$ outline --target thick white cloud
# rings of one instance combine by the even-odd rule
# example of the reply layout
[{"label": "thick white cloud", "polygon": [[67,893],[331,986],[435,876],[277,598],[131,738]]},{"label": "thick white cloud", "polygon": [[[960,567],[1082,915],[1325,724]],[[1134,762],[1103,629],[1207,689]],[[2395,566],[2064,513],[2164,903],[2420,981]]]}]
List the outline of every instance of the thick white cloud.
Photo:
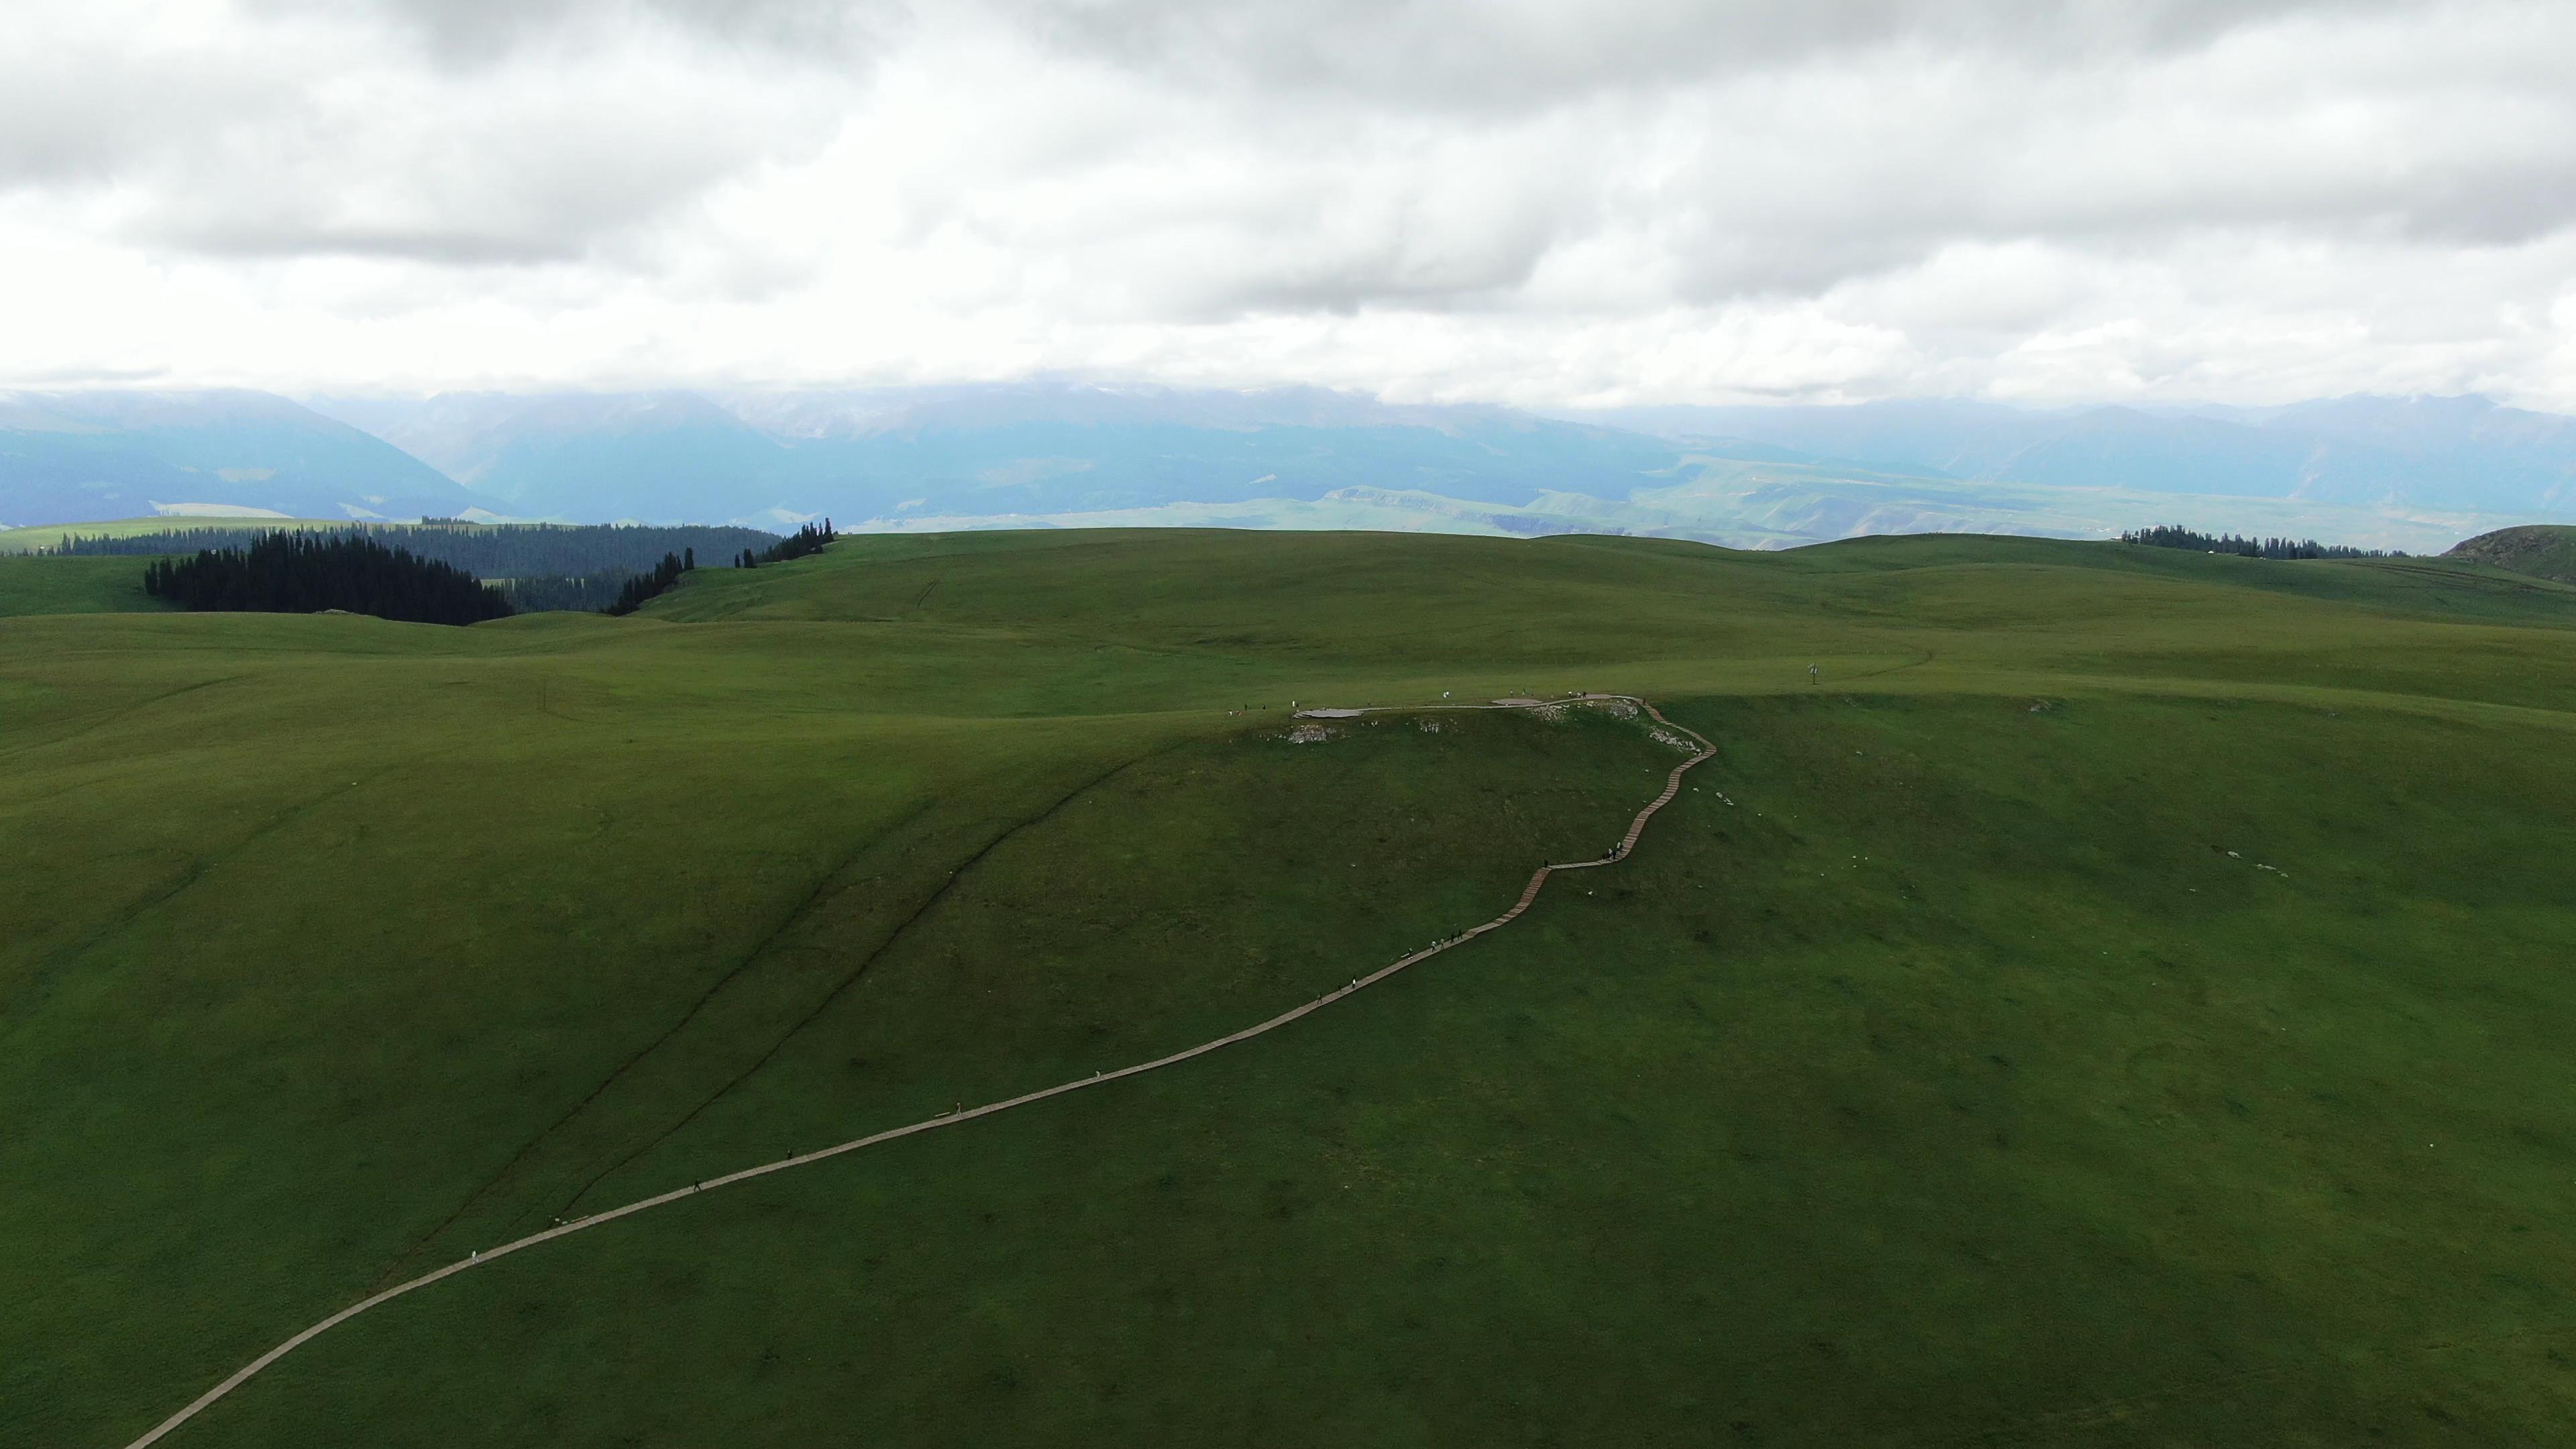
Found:
[{"label": "thick white cloud", "polygon": [[902,382],[1060,371],[1226,384],[1297,380],[1421,397],[1567,403],[1959,393],[2048,400],[2141,396],[2259,402],[2350,390],[2489,390],[2525,403],[2576,408],[2576,92],[2559,73],[2576,48],[2576,11],[2564,5],[1828,0],[1435,3],[1431,0],[970,0],[938,6],[784,0],[32,0],[0,65],[0,384],[100,377],[318,388]]}]

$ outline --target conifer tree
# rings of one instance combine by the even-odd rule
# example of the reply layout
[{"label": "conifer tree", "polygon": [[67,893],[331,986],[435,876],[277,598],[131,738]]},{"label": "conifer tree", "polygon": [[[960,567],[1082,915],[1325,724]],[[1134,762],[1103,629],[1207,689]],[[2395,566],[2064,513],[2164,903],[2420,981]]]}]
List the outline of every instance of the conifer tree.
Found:
[{"label": "conifer tree", "polygon": [[144,578],[146,591],[196,611],[316,612],[331,610],[371,614],[391,620],[463,625],[516,612],[502,593],[462,570],[363,537],[285,532],[255,534],[247,547],[201,550],[193,558],[147,562]]}]

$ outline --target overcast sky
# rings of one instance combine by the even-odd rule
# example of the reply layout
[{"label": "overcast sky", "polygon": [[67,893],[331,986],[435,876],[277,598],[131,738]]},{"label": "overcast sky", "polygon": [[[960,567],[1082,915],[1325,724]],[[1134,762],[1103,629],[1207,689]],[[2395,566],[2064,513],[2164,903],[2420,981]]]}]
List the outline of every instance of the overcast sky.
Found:
[{"label": "overcast sky", "polygon": [[1318,383],[1408,399],[1580,404],[1963,395],[2052,402],[2131,398],[2265,402],[2354,391],[2480,391],[2576,411],[2576,4],[2019,0],[1501,0],[1480,4],[1385,0],[385,0],[13,0],[0,53],[0,386],[245,384],[297,391],[914,382],[1058,373],[1191,384]]}]

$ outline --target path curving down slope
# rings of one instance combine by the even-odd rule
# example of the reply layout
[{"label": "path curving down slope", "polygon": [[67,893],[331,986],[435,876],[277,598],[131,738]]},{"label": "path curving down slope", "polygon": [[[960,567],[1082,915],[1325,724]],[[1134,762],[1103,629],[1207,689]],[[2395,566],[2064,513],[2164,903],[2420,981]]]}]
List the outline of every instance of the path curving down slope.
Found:
[{"label": "path curving down slope", "polygon": [[1530,907],[1553,872],[1605,866],[1627,857],[1651,818],[1678,795],[1684,773],[1714,757],[1714,746],[1696,731],[1670,721],[1645,700],[1636,696],[1586,693],[1551,701],[1514,700],[1485,705],[1423,705],[1330,711],[1333,718],[1390,713],[1416,714],[1439,710],[1545,709],[1571,704],[1617,701],[1633,704],[1659,724],[1694,741],[1698,751],[1671,771],[1661,792],[1637,813],[1620,843],[1600,859],[1539,866],[1516,902],[1500,916],[1412,953],[1323,996],[1235,1033],[1156,1059],[971,1108],[967,1108],[693,1184],[574,1220],[473,1255],[359,1300],[308,1327],[264,1353],[129,1444],[126,1449],[146,1449],[297,1348],[346,1321],[398,1297],[528,1248],[706,1192],[844,1155],[899,1138],[946,1127],[1185,1062],[1286,1026],[1428,959],[1511,923]]}]

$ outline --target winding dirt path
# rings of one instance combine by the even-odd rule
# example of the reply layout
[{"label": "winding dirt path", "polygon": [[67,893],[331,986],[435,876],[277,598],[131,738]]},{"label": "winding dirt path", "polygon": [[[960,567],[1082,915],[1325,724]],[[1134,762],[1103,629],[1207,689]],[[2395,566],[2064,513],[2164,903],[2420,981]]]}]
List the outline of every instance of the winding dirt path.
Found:
[{"label": "winding dirt path", "polygon": [[126,1449],[146,1449],[289,1353],[349,1319],[403,1295],[525,1249],[706,1192],[841,1156],[892,1140],[961,1123],[1185,1062],[1286,1026],[1422,962],[1511,923],[1528,909],[1554,872],[1615,864],[1633,849],[1650,819],[1676,797],[1686,772],[1714,757],[1713,745],[1695,731],[1670,721],[1641,697],[1610,694],[1580,694],[1553,700],[1518,700],[1481,705],[1427,705],[1302,712],[1311,717],[1347,718],[1368,714],[1417,714],[1440,710],[1542,709],[1589,702],[1619,701],[1634,704],[1658,724],[1697,743],[1698,752],[1671,770],[1662,792],[1636,814],[1620,844],[1600,859],[1539,866],[1515,904],[1500,916],[1403,957],[1313,1001],[1226,1036],[1160,1058],[921,1121],[700,1182],[574,1220],[470,1256],[371,1295],[310,1326],[255,1359],[132,1442]]}]

